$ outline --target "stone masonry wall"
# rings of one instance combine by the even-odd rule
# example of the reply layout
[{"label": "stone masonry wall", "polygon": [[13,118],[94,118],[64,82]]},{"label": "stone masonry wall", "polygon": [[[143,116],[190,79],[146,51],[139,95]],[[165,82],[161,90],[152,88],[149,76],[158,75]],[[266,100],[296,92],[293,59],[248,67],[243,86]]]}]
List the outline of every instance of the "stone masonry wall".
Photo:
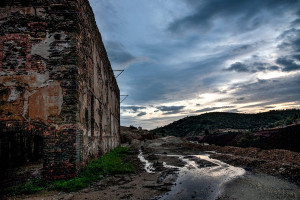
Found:
[{"label": "stone masonry wall", "polygon": [[85,0],[81,0],[79,6],[79,26],[80,34],[77,41],[77,45],[79,50],[79,61],[80,65],[79,70],[79,77],[80,81],[79,90],[79,106],[80,111],[79,120],[80,124],[83,129],[83,143],[85,144],[83,147],[83,161],[85,162],[91,158],[103,155],[119,145],[120,119],[120,96],[118,86],[109,62],[105,48],[102,42],[101,36],[97,27],[91,7]]},{"label": "stone masonry wall", "polygon": [[[89,159],[101,156],[119,144],[119,131],[120,107],[119,90],[99,32],[94,19],[93,12],[87,0],[72,0],[68,1],[56,0],[47,1],[43,0],[1,0],[0,5],[0,142],[2,136],[19,133],[23,135],[37,135],[43,137],[43,151],[44,177],[49,179],[72,178]],[[1,147],[0,155],[2,162],[5,151]]]}]

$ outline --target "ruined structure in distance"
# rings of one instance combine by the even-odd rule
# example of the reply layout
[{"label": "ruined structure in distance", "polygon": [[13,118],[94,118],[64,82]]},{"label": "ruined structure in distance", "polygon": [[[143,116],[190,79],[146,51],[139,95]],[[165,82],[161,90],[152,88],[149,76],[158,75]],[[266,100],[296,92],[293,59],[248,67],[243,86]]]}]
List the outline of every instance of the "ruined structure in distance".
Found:
[{"label": "ruined structure in distance", "polygon": [[96,24],[92,10],[87,0],[1,0],[0,5],[0,162],[1,168],[13,167],[41,159],[43,163],[43,174],[46,179],[57,179],[74,177],[79,170],[91,159],[102,155],[119,145],[120,117],[120,98],[119,89],[108,59],[106,51]]}]

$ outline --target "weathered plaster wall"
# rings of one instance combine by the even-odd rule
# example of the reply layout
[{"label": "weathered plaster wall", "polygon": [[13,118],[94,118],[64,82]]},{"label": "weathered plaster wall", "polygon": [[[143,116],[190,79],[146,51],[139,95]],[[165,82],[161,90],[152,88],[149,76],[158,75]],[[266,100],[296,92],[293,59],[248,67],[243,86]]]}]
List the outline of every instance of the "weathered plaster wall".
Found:
[{"label": "weathered plaster wall", "polygon": [[119,90],[110,65],[107,55],[94,19],[93,13],[88,1],[81,0],[65,1],[58,0],[46,1],[37,1],[21,0],[9,1],[5,0],[0,2],[0,123],[0,138],[2,133],[11,134],[23,131],[24,135],[35,134],[43,137],[44,176],[51,179],[73,177],[90,158],[97,157],[107,152],[119,144]]},{"label": "weathered plaster wall", "polygon": [[83,160],[85,161],[92,157],[102,155],[119,145],[120,109],[120,96],[118,87],[112,70],[99,32],[96,26],[92,10],[89,4],[82,0],[79,9],[79,26],[80,34],[78,38],[77,43],[79,50],[80,65],[79,70],[79,77],[80,81],[79,90],[80,124],[83,128],[83,140],[84,144],[83,153]]}]

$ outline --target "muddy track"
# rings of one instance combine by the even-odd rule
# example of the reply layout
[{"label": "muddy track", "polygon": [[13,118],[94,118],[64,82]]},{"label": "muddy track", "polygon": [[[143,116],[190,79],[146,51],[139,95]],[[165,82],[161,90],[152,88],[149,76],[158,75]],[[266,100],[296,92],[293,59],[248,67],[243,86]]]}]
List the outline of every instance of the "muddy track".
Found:
[{"label": "muddy track", "polygon": [[137,171],[133,174],[108,176],[85,189],[78,192],[68,193],[55,192],[38,194],[29,196],[17,196],[10,199],[68,199],[72,200],[91,199],[104,199],[115,200],[119,199],[146,200],[171,200],[175,199],[182,200],[194,199],[211,200],[215,199],[222,200],[237,199],[241,200],[260,199],[266,200],[281,199],[285,199],[289,200],[300,199],[300,188],[296,185],[276,177],[261,173],[254,170],[249,171],[248,167],[238,167],[233,163],[228,163],[222,158],[233,156],[227,153],[220,153],[203,151],[199,148],[188,146],[180,139],[171,137],[148,141],[141,143],[136,143],[136,149],[135,154],[129,156],[127,159],[136,166]]},{"label": "muddy track", "polygon": [[[235,167],[224,162],[222,162],[224,157],[228,158],[234,158],[234,155],[212,152],[202,151],[198,148],[192,148],[187,146],[175,141],[171,142],[172,138],[164,141],[161,139],[144,144],[143,148],[145,153],[145,158],[154,163],[163,163],[163,167],[172,167],[178,169],[177,175],[178,177],[170,192],[157,199],[167,200],[168,199],[204,199],[208,200],[217,199],[221,200],[232,199],[246,200],[255,199],[285,199],[289,200],[300,199],[300,187],[279,177],[272,176],[262,173],[258,169],[254,170],[254,166],[261,166],[259,164],[255,165],[252,163],[253,167],[246,166],[242,167]],[[266,159],[265,163],[271,162]],[[235,163],[233,164],[237,166],[242,166]]]}]

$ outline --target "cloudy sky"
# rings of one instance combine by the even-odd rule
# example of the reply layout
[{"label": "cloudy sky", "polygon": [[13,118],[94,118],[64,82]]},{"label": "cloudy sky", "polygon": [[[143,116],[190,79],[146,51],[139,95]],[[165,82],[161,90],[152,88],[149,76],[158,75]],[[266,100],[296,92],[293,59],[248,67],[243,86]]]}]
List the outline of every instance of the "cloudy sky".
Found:
[{"label": "cloudy sky", "polygon": [[248,113],[259,112],[277,109],[300,108],[300,0],[132,0],[89,0],[95,13],[95,17],[110,59],[113,69],[125,69],[124,73],[117,79],[122,94],[130,95],[121,105],[121,125],[134,125],[150,129],[167,124],[173,121],[187,116],[196,115],[207,112],[218,111]]}]

